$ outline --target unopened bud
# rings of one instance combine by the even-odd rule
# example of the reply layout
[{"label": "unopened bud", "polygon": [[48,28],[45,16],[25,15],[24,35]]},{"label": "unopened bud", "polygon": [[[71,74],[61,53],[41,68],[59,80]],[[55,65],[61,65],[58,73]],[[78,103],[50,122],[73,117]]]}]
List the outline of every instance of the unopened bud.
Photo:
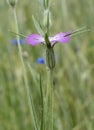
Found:
[{"label": "unopened bud", "polygon": [[53,69],[55,66],[55,58],[54,51],[52,47],[48,48],[47,46],[46,55],[46,60],[48,68]]},{"label": "unopened bud", "polygon": [[18,0],[7,0],[8,4],[13,8],[15,7]]}]

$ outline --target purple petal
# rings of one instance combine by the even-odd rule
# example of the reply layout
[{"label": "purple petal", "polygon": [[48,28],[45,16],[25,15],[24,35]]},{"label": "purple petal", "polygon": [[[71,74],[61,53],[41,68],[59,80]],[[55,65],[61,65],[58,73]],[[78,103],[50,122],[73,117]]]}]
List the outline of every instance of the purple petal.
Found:
[{"label": "purple petal", "polygon": [[54,44],[57,42],[57,39],[55,39],[55,35],[54,37],[49,37],[49,40],[52,46]]},{"label": "purple petal", "polygon": [[44,38],[38,34],[32,34],[28,36],[26,40],[28,43],[28,44],[32,44],[30,45],[34,46],[40,43],[44,43]]},{"label": "purple petal", "polygon": [[59,33],[53,37],[49,37],[50,41],[52,44],[52,45],[56,43],[57,42],[66,43],[70,41],[70,39],[69,34],[70,36],[72,32],[65,33],[61,32],[62,33]]}]

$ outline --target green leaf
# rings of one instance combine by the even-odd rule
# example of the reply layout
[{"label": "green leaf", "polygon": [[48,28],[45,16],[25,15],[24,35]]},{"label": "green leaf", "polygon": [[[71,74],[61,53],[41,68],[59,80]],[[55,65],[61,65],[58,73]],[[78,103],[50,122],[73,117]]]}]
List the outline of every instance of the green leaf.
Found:
[{"label": "green leaf", "polygon": [[20,33],[19,34],[10,30],[8,30],[9,32],[15,35],[18,35],[22,37],[26,38],[27,36]]},{"label": "green leaf", "polygon": [[45,35],[38,22],[35,18],[36,17],[32,16],[33,21],[36,28],[36,29],[40,35],[45,36]]}]

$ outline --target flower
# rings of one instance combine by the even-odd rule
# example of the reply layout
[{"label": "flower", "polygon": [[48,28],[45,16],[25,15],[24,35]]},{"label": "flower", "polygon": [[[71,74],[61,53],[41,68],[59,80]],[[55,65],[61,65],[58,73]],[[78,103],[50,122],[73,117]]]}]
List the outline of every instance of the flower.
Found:
[{"label": "flower", "polygon": [[[54,48],[53,50],[54,45],[58,42],[62,43],[66,43],[70,41],[70,37],[69,37],[72,33],[73,32],[63,33],[65,32],[61,32],[52,37],[48,37],[47,33],[46,35],[45,33],[45,37],[42,36],[38,34],[33,34],[29,35],[26,39],[27,43],[33,46],[37,46],[36,45],[41,43],[42,44],[46,45],[46,63],[49,69],[52,70],[55,66],[55,61]],[[40,58],[39,60],[38,58],[38,63],[40,64],[44,64],[44,60]]]},{"label": "flower", "polygon": [[[18,45],[18,42],[16,38],[12,40],[12,44]],[[24,39],[20,39],[20,44],[22,44],[20,45],[25,44],[25,40]]]},{"label": "flower", "polygon": [[[61,32],[52,37],[48,37],[49,41],[50,41],[51,45],[52,46],[58,42],[63,43],[68,43],[70,40],[69,34],[70,36],[72,33],[73,32],[63,33],[65,32]],[[40,36],[42,35],[36,34],[32,34],[28,36],[26,40],[28,44],[29,44],[33,46],[37,46],[36,45],[41,43],[46,45],[46,43],[44,37]]]},{"label": "flower", "polygon": [[42,57],[41,57],[37,59],[37,63],[40,64],[44,64],[45,63],[45,59]]}]

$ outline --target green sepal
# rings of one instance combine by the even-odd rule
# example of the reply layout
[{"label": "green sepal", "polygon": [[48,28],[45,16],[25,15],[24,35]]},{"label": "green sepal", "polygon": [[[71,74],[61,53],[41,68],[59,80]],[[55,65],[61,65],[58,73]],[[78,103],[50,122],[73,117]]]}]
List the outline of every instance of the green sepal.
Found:
[{"label": "green sepal", "polygon": [[55,57],[53,47],[49,48],[47,48],[46,53],[46,62],[49,69],[52,70],[55,66]]},{"label": "green sepal", "polygon": [[45,41],[48,48],[51,48],[51,44],[48,37],[47,32],[45,35]]}]

